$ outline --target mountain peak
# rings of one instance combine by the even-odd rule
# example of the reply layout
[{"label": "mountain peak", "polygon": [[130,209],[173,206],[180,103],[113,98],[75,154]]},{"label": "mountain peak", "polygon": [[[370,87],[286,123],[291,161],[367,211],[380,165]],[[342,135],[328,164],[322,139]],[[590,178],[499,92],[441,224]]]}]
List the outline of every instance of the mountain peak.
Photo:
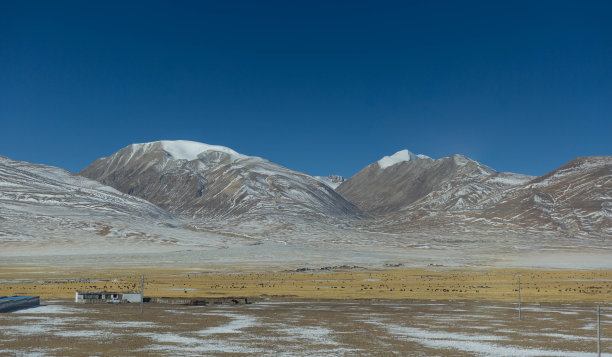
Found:
[{"label": "mountain peak", "polygon": [[192,219],[219,217],[233,218],[246,213],[265,215],[272,213],[289,212],[293,215],[301,214],[353,219],[363,215],[358,209],[331,188],[314,181],[311,176],[277,165],[261,158],[242,155],[226,147],[211,145],[190,141],[161,141],[131,145],[105,159],[99,159],[79,173],[84,176],[95,179],[122,192],[145,199],[175,214]]},{"label": "mountain peak", "polygon": [[423,155],[417,155],[406,149],[399,151],[394,154],[390,156],[385,156],[381,159],[377,161],[378,164],[381,169],[385,169],[396,164],[413,160],[426,159],[430,157]]}]

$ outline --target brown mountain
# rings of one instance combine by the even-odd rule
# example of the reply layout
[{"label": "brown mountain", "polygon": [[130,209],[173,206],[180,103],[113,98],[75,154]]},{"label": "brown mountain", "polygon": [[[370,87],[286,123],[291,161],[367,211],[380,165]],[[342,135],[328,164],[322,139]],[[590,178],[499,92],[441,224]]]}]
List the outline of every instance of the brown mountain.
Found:
[{"label": "brown mountain", "polygon": [[463,209],[478,202],[489,195],[527,181],[534,177],[508,173],[500,173],[487,166],[461,155],[456,155],[435,160],[422,155],[415,155],[406,151],[401,151],[390,157],[388,162],[384,158],[367,166],[338,187],[337,191],[364,211],[380,215],[406,210],[415,205],[422,209],[439,210]]},{"label": "brown mountain", "polygon": [[362,214],[360,210],[332,189],[308,175],[279,166],[261,158],[242,155],[228,148],[187,141],[160,141],[149,143],[131,145],[106,158],[98,159],[79,174],[115,188],[120,191],[145,199],[173,213],[190,218],[233,217],[248,214],[275,214],[295,216],[319,215],[345,219],[359,218]]},{"label": "brown mountain", "polygon": [[339,186],[338,191],[361,208],[376,215],[378,219],[368,226],[388,232],[426,232],[440,234],[458,234],[462,232],[509,234],[545,233],[572,236],[612,236],[612,156],[577,158],[560,168],[540,177],[498,172],[484,165],[460,155],[435,160],[422,156],[413,155],[407,160],[380,160],[368,166]]},{"label": "brown mountain", "polygon": [[575,159],[560,168],[520,186],[511,189],[500,194],[489,201],[482,202],[483,211],[481,215],[486,218],[491,217],[497,217],[519,225],[529,227],[537,226],[546,229],[566,232],[571,234],[590,233],[612,236],[612,156],[600,156],[598,157],[583,157]]}]

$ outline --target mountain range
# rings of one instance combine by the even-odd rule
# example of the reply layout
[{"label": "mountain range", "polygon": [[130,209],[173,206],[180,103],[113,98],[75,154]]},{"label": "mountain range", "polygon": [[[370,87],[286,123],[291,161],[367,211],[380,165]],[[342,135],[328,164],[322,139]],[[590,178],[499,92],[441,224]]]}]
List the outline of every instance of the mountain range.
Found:
[{"label": "mountain range", "polygon": [[484,236],[502,240],[510,235],[520,240],[533,240],[534,236],[561,240],[581,238],[599,239],[612,236],[612,156],[578,158],[556,170],[539,177],[497,171],[462,155],[434,159],[403,150],[370,164],[348,179],[335,175],[315,177],[280,166],[262,158],[244,155],[225,147],[180,140],[132,144],[107,157],[98,159],[76,175],[61,169],[0,158],[0,242],[27,241],[63,240],[67,245],[85,235],[124,243],[189,244],[204,241],[212,247],[236,241],[248,244],[271,237],[308,244],[390,244],[391,240],[401,245],[418,237],[463,236]]}]

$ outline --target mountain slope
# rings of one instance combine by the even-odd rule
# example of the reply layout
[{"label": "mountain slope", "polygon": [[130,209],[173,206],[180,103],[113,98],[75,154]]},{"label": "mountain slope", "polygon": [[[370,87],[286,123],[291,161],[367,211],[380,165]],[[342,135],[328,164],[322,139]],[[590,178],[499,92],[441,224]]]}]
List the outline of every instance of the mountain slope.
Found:
[{"label": "mountain slope", "polygon": [[316,180],[325,184],[333,189],[336,189],[341,183],[345,181],[345,178],[339,175],[330,175],[326,176],[313,176]]},{"label": "mountain slope", "polygon": [[19,255],[38,254],[49,255],[140,252],[176,250],[181,247],[223,247],[234,238],[208,232],[198,232],[191,229],[187,222],[145,200],[122,193],[111,187],[55,167],[16,161],[0,156],[0,250],[3,255]]},{"label": "mountain slope", "polygon": [[250,214],[277,214],[294,216],[315,215],[345,219],[359,218],[362,213],[356,207],[326,185],[309,176],[272,163],[261,158],[242,155],[228,148],[187,141],[159,141],[148,143],[131,145],[106,158],[99,159],[83,170],[79,174],[116,188],[120,191],[146,199],[169,211],[189,218],[234,217]]},{"label": "mountain slope", "polygon": [[534,177],[510,173],[500,173],[481,164],[459,155],[436,160],[426,159],[414,159],[398,162],[383,169],[378,163],[373,163],[341,185],[337,190],[350,199],[354,199],[357,205],[378,215],[376,222],[364,223],[364,228],[390,232],[419,232],[432,234],[508,236],[508,234],[525,237],[560,236],[572,237],[579,236],[612,236],[612,156],[577,158],[560,168],[540,177]]},{"label": "mountain slope", "polygon": [[336,190],[363,210],[379,215],[387,214],[407,209],[417,202],[421,208],[434,210],[463,208],[476,202],[494,192],[531,179],[529,176],[503,173],[499,173],[487,166],[459,154],[435,160],[423,155],[416,155],[404,150],[369,165],[340,185]]},{"label": "mountain slope", "polygon": [[16,161],[0,156],[0,201],[4,206],[9,205],[15,207],[21,206],[28,211],[47,208],[55,210],[63,208],[70,209],[82,209],[98,215],[106,214],[113,215],[127,215],[153,219],[168,218],[172,217],[169,213],[144,200],[124,194],[112,188],[69,172],[59,168]]},{"label": "mountain slope", "polygon": [[490,201],[483,201],[482,205],[486,210],[481,215],[486,218],[496,217],[525,226],[537,226],[550,230],[562,231],[572,234],[593,234],[612,235],[612,156],[601,156],[599,157],[583,157],[575,159],[558,169],[535,179],[524,185],[519,186],[507,191]]}]

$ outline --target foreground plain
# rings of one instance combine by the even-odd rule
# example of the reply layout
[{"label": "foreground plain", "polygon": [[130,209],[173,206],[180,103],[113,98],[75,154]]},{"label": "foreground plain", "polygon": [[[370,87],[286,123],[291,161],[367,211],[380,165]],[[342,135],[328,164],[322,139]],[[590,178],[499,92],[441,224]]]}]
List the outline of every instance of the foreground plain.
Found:
[{"label": "foreground plain", "polygon": [[[68,300],[56,300],[39,307],[0,315],[0,355],[45,355],[80,356],[85,355],[200,356],[236,356],[259,355],[292,356],[381,356],[398,355],[441,356],[592,356],[596,350],[596,317],[593,305],[558,303],[523,305],[522,321],[518,319],[516,305],[510,302],[405,300],[259,302],[248,305],[179,306],[175,305],[145,304],[144,314],[140,314],[138,304],[77,305]],[[607,357],[612,349],[612,307],[602,312],[602,350]]]},{"label": "foreground plain", "polygon": [[[612,270],[585,270],[427,266],[423,267],[390,266],[382,267],[361,267],[353,266],[284,268],[258,265],[194,265],[170,266],[161,263],[156,266],[128,265],[93,258],[89,261],[70,262],[52,258],[39,265],[27,261],[0,263],[0,295],[40,295],[43,306],[0,315],[0,355],[117,355],[237,356],[256,355],[300,356],[320,355],[333,356],[443,355],[464,356],[591,356],[596,350],[596,305],[602,305],[602,350],[607,357],[612,349]],[[138,291],[143,275],[145,296],[187,298],[248,297],[254,304],[194,306],[146,303],[142,315],[138,304],[77,305],[73,301],[75,290]],[[522,322],[518,318],[518,276],[521,280]]]}]

